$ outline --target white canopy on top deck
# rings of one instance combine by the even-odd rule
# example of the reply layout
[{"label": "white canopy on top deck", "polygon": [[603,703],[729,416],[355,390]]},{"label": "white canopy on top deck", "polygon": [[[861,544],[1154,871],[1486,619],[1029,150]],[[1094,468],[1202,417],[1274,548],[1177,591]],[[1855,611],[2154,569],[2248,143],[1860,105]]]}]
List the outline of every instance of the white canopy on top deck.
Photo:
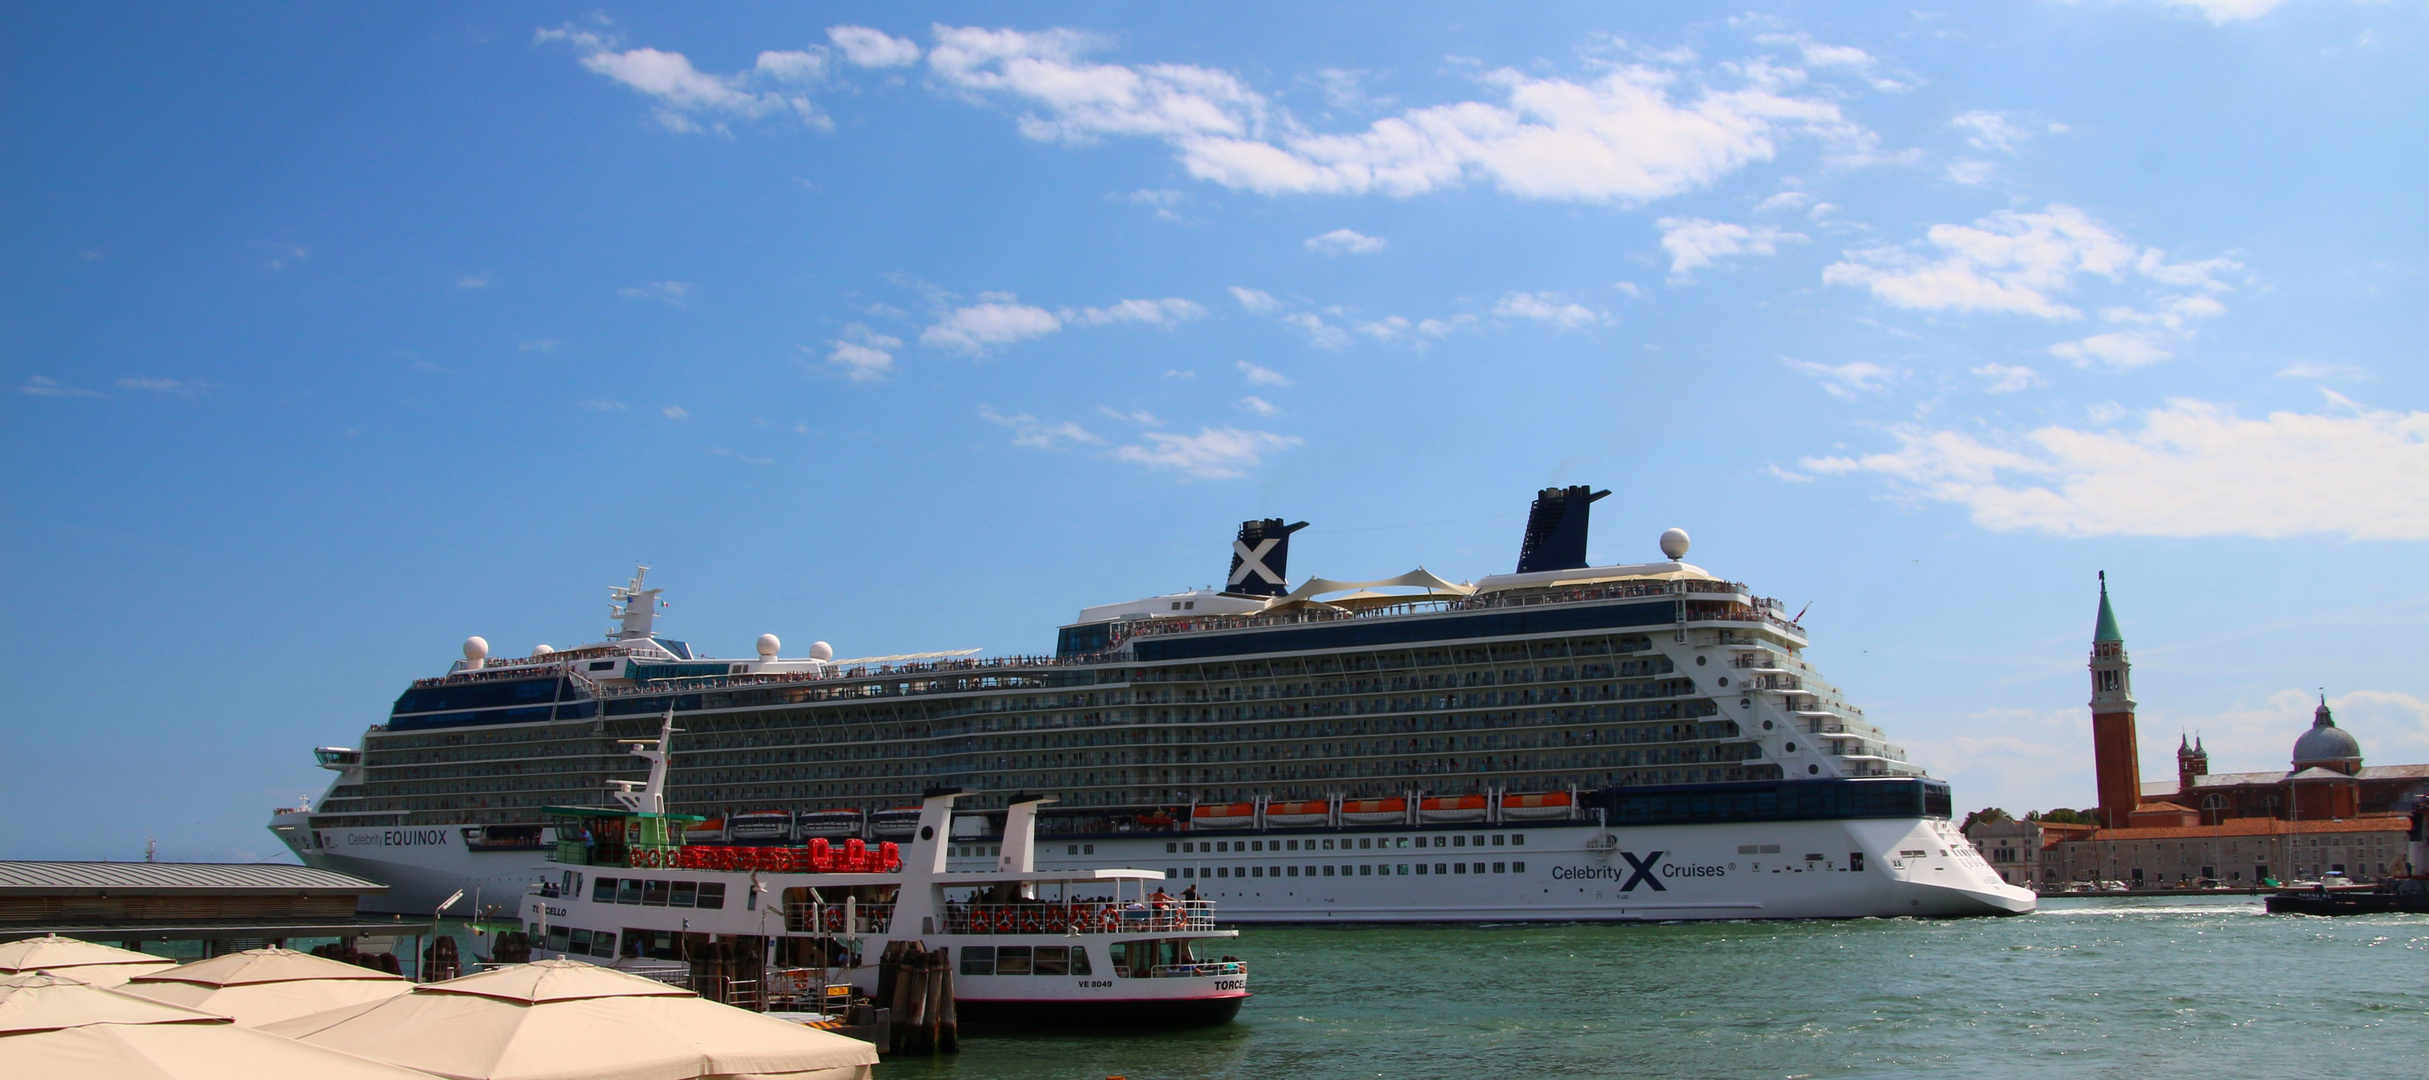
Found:
[{"label": "white canopy on top deck", "polygon": [[[1476,591],[1474,586],[1452,583],[1420,567],[1395,577],[1364,581],[1344,581],[1312,577],[1286,595],[1276,599],[1268,606],[1268,610],[1295,603],[1327,603],[1316,598],[1335,593],[1349,593],[1359,600],[1389,599],[1396,602],[1466,597]],[[1415,588],[1423,591],[1403,594],[1382,594],[1369,591],[1384,588]]]}]

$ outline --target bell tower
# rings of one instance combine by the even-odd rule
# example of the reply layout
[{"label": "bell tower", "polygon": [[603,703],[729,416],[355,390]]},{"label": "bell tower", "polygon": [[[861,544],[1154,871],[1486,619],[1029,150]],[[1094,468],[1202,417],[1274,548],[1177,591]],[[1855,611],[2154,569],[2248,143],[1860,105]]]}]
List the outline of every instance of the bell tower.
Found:
[{"label": "bell tower", "polygon": [[2139,755],[2130,678],[2130,663],[2105,585],[2105,572],[2101,573],[2098,615],[2089,663],[2093,693],[2089,704],[2092,711],[2097,792],[2103,825],[2110,828],[2123,828],[2140,804]]}]

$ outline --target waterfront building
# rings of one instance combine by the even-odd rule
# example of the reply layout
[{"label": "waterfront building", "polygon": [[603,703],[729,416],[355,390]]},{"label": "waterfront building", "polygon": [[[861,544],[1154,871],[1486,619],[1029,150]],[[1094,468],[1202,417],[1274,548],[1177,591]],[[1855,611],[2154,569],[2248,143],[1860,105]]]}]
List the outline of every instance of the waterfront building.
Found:
[{"label": "waterfront building", "polygon": [[[2403,871],[2408,864],[2404,836],[2413,799],[2429,792],[2429,765],[2365,766],[2358,739],[2337,725],[2324,696],[2292,748],[2289,768],[2284,771],[2211,774],[2207,749],[2196,739],[2180,738],[2174,781],[2142,782],[2134,723],[2130,664],[2103,574],[2090,663],[2099,827],[2036,823],[2040,846],[2031,879],[2045,890],[2062,883],[2108,881],[2152,885],[2212,881],[2229,885],[2340,873],[2361,881]],[[1977,825],[1978,844],[2007,838]],[[2014,883],[2017,867],[2004,867],[2001,876]]]}]

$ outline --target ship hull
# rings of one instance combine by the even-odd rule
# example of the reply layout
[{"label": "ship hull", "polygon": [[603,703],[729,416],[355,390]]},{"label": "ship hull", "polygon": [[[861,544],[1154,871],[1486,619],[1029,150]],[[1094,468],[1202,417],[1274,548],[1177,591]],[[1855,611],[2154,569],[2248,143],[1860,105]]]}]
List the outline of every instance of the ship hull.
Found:
[{"label": "ship hull", "polygon": [[[1458,829],[1441,827],[1154,833],[1088,837],[1085,845],[1043,838],[1036,859],[1041,871],[1136,866],[1167,871],[1172,892],[1195,886],[1233,924],[1397,922],[1602,922],[2012,915],[2034,911],[2034,894],[2003,882],[1944,819],[1895,818],[1607,828],[1585,823],[1474,823]],[[296,852],[307,863],[384,882],[392,891],[378,900],[378,911],[425,914],[455,888],[503,899],[556,870],[542,852],[468,852],[448,829],[440,844],[398,843],[397,829],[321,829],[317,848]],[[995,866],[981,842],[959,844],[948,865],[973,872]]]}]

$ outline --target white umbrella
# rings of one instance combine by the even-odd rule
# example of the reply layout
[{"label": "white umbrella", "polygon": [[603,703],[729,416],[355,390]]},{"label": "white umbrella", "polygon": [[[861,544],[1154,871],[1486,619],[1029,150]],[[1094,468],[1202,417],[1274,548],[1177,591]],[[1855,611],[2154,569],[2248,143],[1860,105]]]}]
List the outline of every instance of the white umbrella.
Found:
[{"label": "white umbrella", "polygon": [[0,977],[0,1076],[66,1080],[433,1080],[426,1074],[280,1038],[237,1025],[227,1018],[117,992],[52,974]]},{"label": "white umbrella", "polygon": [[380,1000],[408,992],[413,984],[402,977],[323,957],[276,947],[247,950],[136,977],[119,989],[126,993],[233,1017],[237,1023],[252,1027],[358,1003]]},{"label": "white umbrella", "polygon": [[175,960],[111,946],[53,935],[0,944],[0,975],[44,971],[67,975],[82,982],[113,987],[135,976],[178,966]]},{"label": "white umbrella", "polygon": [[377,1060],[388,1061],[459,1080],[684,1080],[751,1077],[791,1080],[865,1080],[878,1057],[872,1044],[709,1001],[687,991],[592,964],[546,959],[418,987],[406,995],[267,1025],[262,1030]]}]

